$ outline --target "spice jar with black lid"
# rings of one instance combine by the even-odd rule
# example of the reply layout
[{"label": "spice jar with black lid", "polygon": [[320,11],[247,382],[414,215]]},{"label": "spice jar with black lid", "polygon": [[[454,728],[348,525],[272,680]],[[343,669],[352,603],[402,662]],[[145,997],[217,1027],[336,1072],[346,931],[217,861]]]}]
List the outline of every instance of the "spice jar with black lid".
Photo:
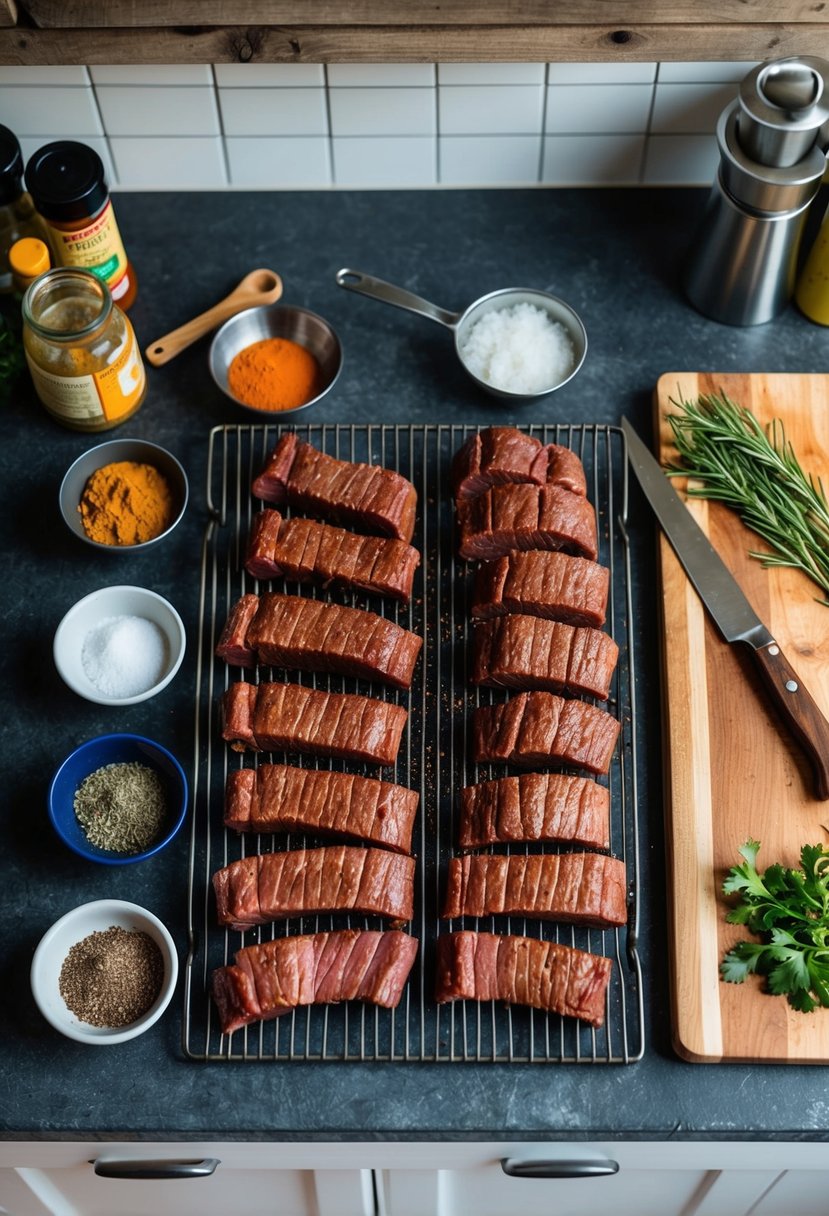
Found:
[{"label": "spice jar with black lid", "polygon": [[9,128],[0,124],[0,292],[11,292],[13,288],[12,272],[9,263],[9,251],[12,245],[21,238],[42,236],[32,198],[23,185],[23,159],[18,139]]},{"label": "spice jar with black lid", "polygon": [[93,148],[79,142],[64,140],[48,144],[35,151],[26,165],[25,180],[44,225],[56,265],[78,267],[90,270],[105,282],[115,302],[123,309],[128,309],[135,299],[137,288],[135,272],[127,257],[117,224],[105,177],[103,163]]},{"label": "spice jar with black lid", "polygon": [[84,269],[60,267],[42,273],[26,290],[22,302],[24,352],[38,396],[54,420],[81,431],[100,431],[114,427],[133,415],[142,404],[146,391],[146,375],[135,335],[128,318],[114,302],[104,280]]}]

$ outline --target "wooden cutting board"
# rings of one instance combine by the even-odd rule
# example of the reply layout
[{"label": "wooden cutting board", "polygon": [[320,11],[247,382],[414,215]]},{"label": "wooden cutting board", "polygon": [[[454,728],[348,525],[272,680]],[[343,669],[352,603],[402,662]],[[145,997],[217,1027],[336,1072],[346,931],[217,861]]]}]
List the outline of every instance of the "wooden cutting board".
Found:
[{"label": "wooden cutting board", "polygon": [[[766,994],[756,976],[737,986],[719,979],[719,964],[726,950],[749,931],[725,922],[728,903],[721,886],[730,866],[739,862],[738,847],[750,838],[760,841],[759,869],[777,861],[796,867],[801,844],[829,843],[829,803],[815,800],[810,768],[766,697],[749,652],[722,641],[665,538],[660,534],[665,775],[674,1046],[689,1061],[829,1062],[829,1008],[800,1015],[783,998]],[[748,551],[767,547],[722,504],[691,499],[690,508],[823,712],[829,717],[829,609],[814,601],[819,589],[800,571],[764,568]],[[670,400],[723,391],[765,423],[780,418],[804,470],[822,477],[829,491],[829,375],[685,373],[663,374],[656,388],[658,456],[663,463],[676,456],[666,415],[674,410]]]}]

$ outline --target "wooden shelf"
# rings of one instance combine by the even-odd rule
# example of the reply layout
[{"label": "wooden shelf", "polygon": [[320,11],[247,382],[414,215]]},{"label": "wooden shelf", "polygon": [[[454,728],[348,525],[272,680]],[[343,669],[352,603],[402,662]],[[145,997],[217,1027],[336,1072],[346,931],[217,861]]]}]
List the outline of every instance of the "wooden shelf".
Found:
[{"label": "wooden shelf", "polygon": [[815,0],[724,0],[655,0],[443,0],[284,0],[229,3],[215,0],[0,0],[0,65],[178,63],[489,62],[623,62],[694,60],[759,60],[797,54],[829,57],[829,21],[815,21],[826,7]]}]

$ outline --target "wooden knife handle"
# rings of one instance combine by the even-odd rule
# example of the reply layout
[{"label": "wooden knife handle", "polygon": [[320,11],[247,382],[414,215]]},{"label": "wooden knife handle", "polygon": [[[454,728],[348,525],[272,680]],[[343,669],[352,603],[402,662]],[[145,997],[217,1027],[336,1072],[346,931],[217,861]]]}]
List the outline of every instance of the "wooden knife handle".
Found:
[{"label": "wooden knife handle", "polygon": [[810,760],[814,771],[816,797],[820,800],[829,800],[829,723],[805,687],[775,641],[753,651],[765,684],[795,737]]}]

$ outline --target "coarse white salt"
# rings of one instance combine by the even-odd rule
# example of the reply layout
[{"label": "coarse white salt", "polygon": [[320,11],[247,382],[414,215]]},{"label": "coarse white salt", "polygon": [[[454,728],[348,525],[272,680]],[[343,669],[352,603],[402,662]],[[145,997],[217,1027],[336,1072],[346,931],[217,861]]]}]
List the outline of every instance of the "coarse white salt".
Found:
[{"label": "coarse white salt", "polygon": [[487,313],[472,325],[459,350],[466,366],[478,379],[500,390],[529,395],[541,393],[556,386],[569,375],[575,364],[575,352],[569,335],[562,323],[552,318],[545,310],[527,302],[523,302]]},{"label": "coarse white salt", "polygon": [[168,646],[165,634],[156,622],[138,616],[122,615],[104,619],[86,634],[82,647],[81,660],[86,676],[101,694],[115,698],[125,698],[141,695],[162,679],[168,664]]}]

